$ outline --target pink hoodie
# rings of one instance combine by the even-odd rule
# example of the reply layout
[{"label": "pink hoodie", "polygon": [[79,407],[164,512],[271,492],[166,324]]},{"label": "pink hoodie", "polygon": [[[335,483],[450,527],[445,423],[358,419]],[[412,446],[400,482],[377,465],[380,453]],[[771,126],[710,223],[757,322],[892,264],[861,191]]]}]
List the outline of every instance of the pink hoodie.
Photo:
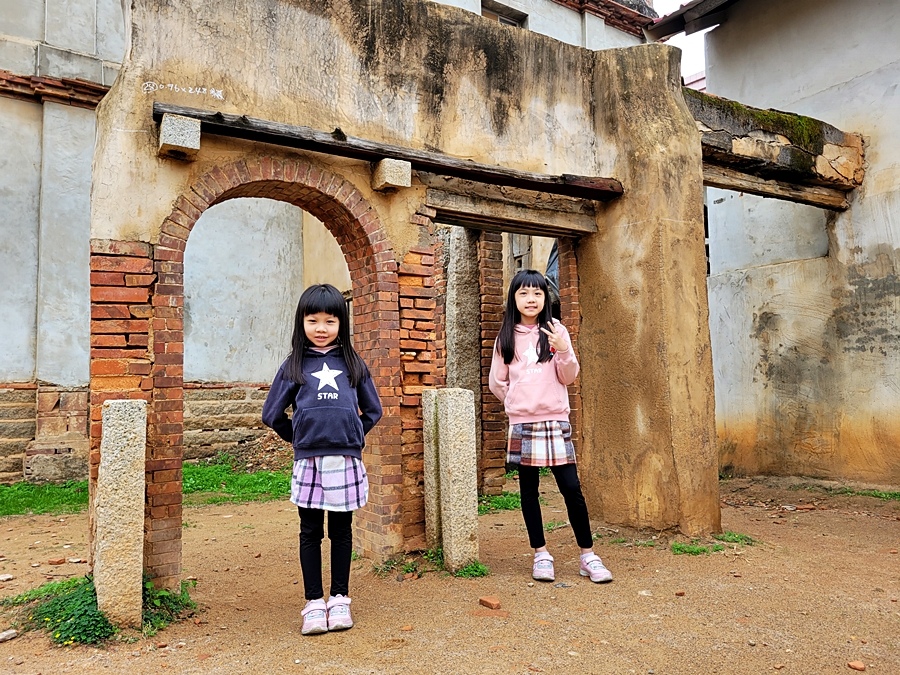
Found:
[{"label": "pink hoodie", "polygon": [[568,333],[562,324],[554,320],[556,330],[562,332],[569,346],[567,351],[555,353],[549,362],[537,363],[539,331],[538,326],[515,325],[515,357],[510,364],[506,365],[495,344],[490,371],[489,388],[503,402],[510,424],[550,421],[569,421],[569,408],[567,386],[574,381],[579,371],[579,366]]}]

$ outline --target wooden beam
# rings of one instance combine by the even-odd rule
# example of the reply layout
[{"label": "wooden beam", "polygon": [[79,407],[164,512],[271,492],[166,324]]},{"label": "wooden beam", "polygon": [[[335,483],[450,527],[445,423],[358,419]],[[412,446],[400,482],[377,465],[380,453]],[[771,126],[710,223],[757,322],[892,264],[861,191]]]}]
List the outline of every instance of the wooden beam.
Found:
[{"label": "wooden beam", "polygon": [[801,185],[767,179],[724,167],[703,162],[703,182],[705,186],[744,192],[760,196],[775,198],[842,212],[850,207],[845,191],[821,186]]},{"label": "wooden beam", "polygon": [[490,184],[515,187],[607,202],[621,195],[623,191],[621,183],[615,179],[564,174],[560,175],[539,174],[464,160],[440,153],[424,151],[349,137],[338,128],[329,133],[302,126],[290,125],[237,115],[183,107],[153,102],[153,117],[157,122],[167,113],[199,119],[201,123],[201,132],[369,161],[391,158],[410,162],[414,170],[421,170],[468,179]]},{"label": "wooden beam", "polygon": [[438,223],[455,225],[488,231],[509,232],[547,237],[578,237],[597,232],[595,217],[591,215],[568,213],[503,202],[473,195],[465,195],[429,188],[426,192],[425,204],[437,212],[433,220]]}]

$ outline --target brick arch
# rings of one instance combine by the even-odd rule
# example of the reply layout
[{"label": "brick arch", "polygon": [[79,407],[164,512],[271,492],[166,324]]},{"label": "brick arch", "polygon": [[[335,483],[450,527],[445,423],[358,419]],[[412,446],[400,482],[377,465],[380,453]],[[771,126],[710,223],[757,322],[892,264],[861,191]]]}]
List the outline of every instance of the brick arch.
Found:
[{"label": "brick arch", "polygon": [[354,303],[354,344],[370,368],[383,402],[385,417],[367,439],[366,460],[370,476],[370,503],[358,516],[361,547],[376,556],[392,554],[402,546],[401,500],[400,345],[397,261],[376,212],[357,189],[342,177],[304,159],[256,158],[242,159],[208,170],[176,199],[172,211],[163,223],[157,244],[92,240],[92,338],[91,393],[92,415],[92,481],[99,463],[100,403],[109,398],[142,398],[148,401],[146,478],[145,567],[163,587],[176,585],[181,566],[181,472],[183,445],[184,251],[192,228],[208,207],[238,197],[269,198],[294,204],[321,220],[339,243],[350,270]]}]

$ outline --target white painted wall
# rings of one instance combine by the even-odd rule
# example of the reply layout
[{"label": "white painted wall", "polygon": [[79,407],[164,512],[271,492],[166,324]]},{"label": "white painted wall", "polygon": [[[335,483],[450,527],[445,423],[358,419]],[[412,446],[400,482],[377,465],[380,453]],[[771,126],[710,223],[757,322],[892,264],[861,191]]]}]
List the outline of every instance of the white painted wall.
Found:
[{"label": "white painted wall", "polygon": [[90,332],[90,282],[89,275],[90,253],[90,188],[91,166],[96,129],[94,111],[46,102],[43,106],[43,156],[41,182],[37,322],[37,379],[63,386],[83,386],[89,383]]},{"label": "white painted wall", "polygon": [[[528,15],[527,29],[553,38],[566,43],[585,47],[594,50],[631,46],[644,43],[642,39],[607,26],[600,18],[590,14],[584,14],[548,0],[501,0],[500,4]],[[481,0],[433,0],[439,3],[463,8],[481,15]]]},{"label": "white painted wall", "polygon": [[730,9],[728,21],[707,34],[707,91],[754,106],[807,114],[865,136],[867,171],[863,187],[852,193],[850,210],[840,214],[709,189],[711,275],[709,285],[719,437],[747,444],[756,441],[758,453],[777,453],[773,466],[780,472],[795,469],[874,480],[900,476],[895,456],[900,430],[893,413],[900,401],[900,348],[896,327],[900,306],[900,44],[900,5],[892,0],[847,3],[839,0],[743,1]]},{"label": "white painted wall", "polygon": [[303,289],[302,210],[289,204],[265,199],[234,199],[212,207],[201,216],[191,232],[185,252],[185,381],[269,382],[289,350],[296,304]]},{"label": "white painted wall", "polygon": [[307,212],[302,212],[303,226],[302,232],[304,261],[303,272],[303,288],[315,284],[330,283],[343,293],[351,289],[351,281],[349,269],[340,246],[322,222]]},{"label": "white painted wall", "polygon": [[0,323],[0,382],[29,381],[34,378],[35,370],[39,198],[40,187],[42,107],[36,104],[0,97],[0,313],[4,319]]}]

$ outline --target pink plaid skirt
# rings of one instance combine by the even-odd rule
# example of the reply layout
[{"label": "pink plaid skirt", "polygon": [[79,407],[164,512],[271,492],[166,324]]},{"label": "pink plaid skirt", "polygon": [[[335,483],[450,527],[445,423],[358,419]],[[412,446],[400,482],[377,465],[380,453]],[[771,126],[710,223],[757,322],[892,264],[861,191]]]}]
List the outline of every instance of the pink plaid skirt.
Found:
[{"label": "pink plaid skirt", "polygon": [[361,460],[347,456],[323,456],[325,457],[303,458],[294,462],[290,502],[300,507],[318,509],[329,511],[352,511],[366,505],[369,489],[366,470]]},{"label": "pink plaid skirt", "polygon": [[575,454],[571,436],[571,426],[569,422],[557,421],[512,424],[509,428],[507,462],[529,466],[556,466],[575,463]]}]

